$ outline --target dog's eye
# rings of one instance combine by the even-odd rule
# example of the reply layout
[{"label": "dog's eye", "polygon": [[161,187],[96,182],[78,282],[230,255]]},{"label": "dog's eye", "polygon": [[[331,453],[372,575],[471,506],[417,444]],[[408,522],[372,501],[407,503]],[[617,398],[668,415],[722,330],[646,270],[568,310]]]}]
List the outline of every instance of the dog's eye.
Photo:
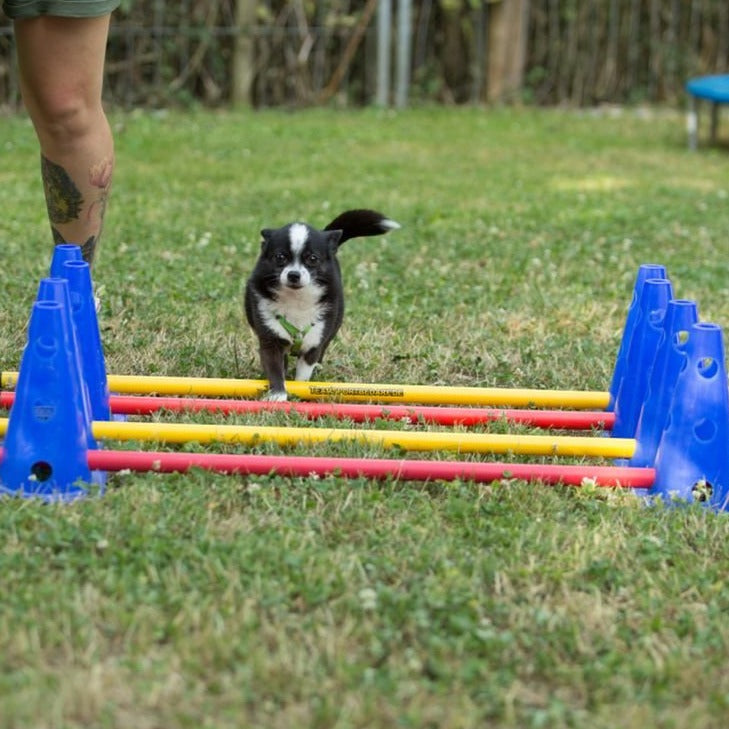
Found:
[{"label": "dog's eye", "polygon": [[274,259],[277,264],[284,264],[288,261],[286,254],[282,252],[279,252],[275,254]]},{"label": "dog's eye", "polygon": [[310,253],[306,256],[306,260],[307,264],[312,265],[316,264],[319,260],[317,255],[312,253]]}]

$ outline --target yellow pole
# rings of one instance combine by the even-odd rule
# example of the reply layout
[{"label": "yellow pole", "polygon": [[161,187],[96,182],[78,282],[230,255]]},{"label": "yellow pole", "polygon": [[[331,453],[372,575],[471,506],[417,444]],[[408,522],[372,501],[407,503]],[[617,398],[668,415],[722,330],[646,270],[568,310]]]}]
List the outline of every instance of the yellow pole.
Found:
[{"label": "yellow pole", "polygon": [[[631,458],[637,442],[633,439],[577,436],[462,433],[451,431],[412,431],[259,426],[166,423],[156,422],[116,422],[96,421],[92,427],[94,437],[100,440],[132,440],[174,443],[194,442],[203,443],[221,442],[249,445],[265,442],[274,442],[282,446],[309,445],[320,443],[354,442],[410,451],[428,451],[445,450],[463,453],[507,453],[552,456],[586,456],[610,458]],[[0,421],[0,435],[7,429],[7,418]]]},{"label": "yellow pole", "polygon": [[[357,401],[373,401],[395,403],[417,403],[435,405],[451,404],[455,405],[509,407],[531,407],[598,410],[607,409],[609,402],[609,393],[598,391],[551,390],[509,388],[347,383],[287,381],[286,385],[290,394],[304,400]],[[109,390],[116,393],[139,393],[165,395],[191,395],[213,397],[259,398],[267,391],[266,380],[122,375],[108,375]],[[0,383],[3,388],[14,386],[17,381],[17,372],[1,372]]]}]

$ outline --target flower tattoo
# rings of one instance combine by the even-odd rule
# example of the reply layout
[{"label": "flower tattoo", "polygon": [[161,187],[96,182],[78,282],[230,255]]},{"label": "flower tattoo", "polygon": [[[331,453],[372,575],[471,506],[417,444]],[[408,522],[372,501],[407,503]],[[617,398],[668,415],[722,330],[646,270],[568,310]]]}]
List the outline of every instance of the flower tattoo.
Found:
[{"label": "flower tattoo", "polygon": [[51,223],[66,223],[78,220],[83,202],[82,195],[64,168],[48,160],[45,156],[41,156],[41,171],[48,212]]}]

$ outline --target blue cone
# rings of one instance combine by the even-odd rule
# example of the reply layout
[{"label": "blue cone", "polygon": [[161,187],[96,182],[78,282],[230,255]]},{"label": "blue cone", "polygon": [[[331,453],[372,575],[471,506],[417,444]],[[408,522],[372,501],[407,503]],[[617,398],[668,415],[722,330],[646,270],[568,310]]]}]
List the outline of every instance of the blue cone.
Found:
[{"label": "blue cone", "polygon": [[63,304],[55,301],[36,301],[33,306],[29,324],[28,339],[21,362],[14,404],[10,413],[4,444],[3,460],[0,466],[0,492],[23,496],[37,496],[49,501],[70,500],[86,495],[91,478],[87,457],[91,426],[84,400],[78,364],[78,352],[74,350],[73,330]]},{"label": "blue cone", "polygon": [[54,246],[50,267],[49,277],[63,277],[63,265],[68,261],[83,261],[81,246],[66,243]]},{"label": "blue cone", "polygon": [[[79,278],[83,279],[83,271],[88,269],[88,263],[73,260],[63,264],[64,273],[69,274],[78,288],[72,292],[69,278],[44,278],[40,282],[36,301],[55,301],[63,306],[63,315],[66,319],[70,332],[71,347],[77,360],[77,365],[75,369],[78,373],[84,418],[90,423],[97,419],[109,419],[109,404],[108,391],[104,397],[106,387],[106,375],[104,370],[103,383],[99,385],[97,368],[98,364],[95,358],[94,352],[89,349],[90,345],[88,333],[85,329],[86,323],[78,313],[80,306],[74,307],[72,301],[82,299],[78,292]],[[92,483],[103,488],[108,478],[105,471],[92,471]],[[88,448],[95,449],[100,446],[88,428]],[[107,413],[106,418],[95,418],[95,409],[100,414]],[[81,272],[81,276],[75,275],[73,270],[68,265]],[[91,305],[95,322],[95,311],[92,300]],[[87,359],[91,374],[87,376]],[[96,406],[92,398],[92,392],[96,399]],[[89,288],[88,295],[93,297]],[[102,354],[101,366],[104,367]],[[79,322],[82,327],[79,331]]]},{"label": "blue cone", "polygon": [[625,370],[614,402],[615,422],[611,432],[613,437],[633,438],[636,432],[638,420],[647,392],[648,381],[663,331],[664,321],[668,303],[672,298],[672,287],[667,279],[646,279],[641,292],[634,330],[625,364]]},{"label": "blue cone", "polygon": [[663,329],[654,364],[649,377],[647,392],[638,421],[635,437],[637,442],[635,453],[629,462],[629,466],[650,467],[654,465],[656,453],[669,413],[672,398],[677,380],[686,359],[686,349],[692,326],[698,322],[698,307],[695,301],[681,300],[672,300],[668,303]]},{"label": "blue cone", "polygon": [[[62,305],[62,316],[64,320],[64,325],[68,330],[69,350],[77,359],[73,375],[79,379],[77,385],[80,389],[85,419],[92,423],[93,417],[89,392],[85,381],[85,377],[77,333],[72,313],[71,297],[67,278],[48,278],[40,279],[36,301],[54,302]],[[98,446],[89,429],[89,438],[88,447],[93,448]]]},{"label": "blue cone", "polygon": [[649,494],[658,495],[668,500],[675,497],[690,502],[704,502],[718,510],[726,510],[729,499],[729,397],[722,330],[716,324],[698,323],[691,328],[686,351],[685,365],[676,382],[668,421],[657,450],[655,466],[657,479]]},{"label": "blue cone", "polygon": [[639,268],[634,287],[633,295],[628,310],[611,382],[609,390],[610,398],[608,410],[613,411],[620,386],[626,370],[626,363],[639,312],[640,299],[645,281],[649,279],[667,279],[665,266],[655,264],[642,264]]},{"label": "blue cone", "polygon": [[62,267],[62,276],[67,279],[71,305],[71,314],[75,328],[82,365],[83,376],[88,390],[93,421],[107,421],[111,419],[107,378],[103,350],[95,305],[89,264],[84,261],[73,260],[65,262]]}]

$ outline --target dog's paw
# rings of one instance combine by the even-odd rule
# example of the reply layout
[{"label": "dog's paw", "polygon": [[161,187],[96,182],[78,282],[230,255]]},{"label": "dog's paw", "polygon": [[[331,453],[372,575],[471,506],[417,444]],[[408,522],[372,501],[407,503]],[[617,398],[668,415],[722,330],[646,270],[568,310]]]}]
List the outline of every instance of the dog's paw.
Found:
[{"label": "dog's paw", "polygon": [[287,401],[287,391],[270,391],[266,393],[263,399],[270,402],[283,402]]}]

